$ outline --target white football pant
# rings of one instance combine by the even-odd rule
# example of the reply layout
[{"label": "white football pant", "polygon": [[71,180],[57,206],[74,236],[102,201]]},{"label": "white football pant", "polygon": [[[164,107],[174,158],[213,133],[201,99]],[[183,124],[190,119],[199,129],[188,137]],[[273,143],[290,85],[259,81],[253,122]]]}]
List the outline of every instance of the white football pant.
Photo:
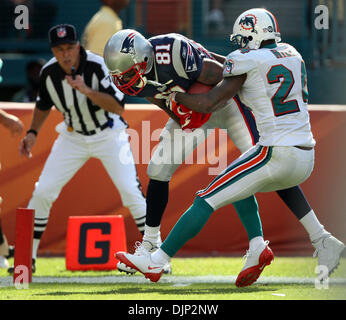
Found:
[{"label": "white football pant", "polygon": [[[62,123],[57,126],[57,130],[60,134],[56,140],[48,157],[38,181],[35,185],[35,189],[32,197],[27,207],[35,210],[35,232],[44,232],[53,202],[57,199],[62,189],[67,183],[84,164],[89,159],[93,157],[100,160],[120,194],[123,205],[129,209],[134,219],[142,218],[144,224],[146,212],[146,202],[141,190],[127,134],[125,129],[112,129],[108,128],[92,136],[85,136],[75,132],[68,132],[65,124]],[[126,153],[126,162],[119,156]]]},{"label": "white football pant", "polygon": [[310,175],[313,169],[314,163],[314,150],[303,150],[293,146],[280,146],[268,147],[257,144],[241,156],[230,165],[203,190],[198,191],[197,195],[204,199],[215,210],[229,204],[246,198],[258,192],[269,192],[289,188],[300,184],[306,180]]}]

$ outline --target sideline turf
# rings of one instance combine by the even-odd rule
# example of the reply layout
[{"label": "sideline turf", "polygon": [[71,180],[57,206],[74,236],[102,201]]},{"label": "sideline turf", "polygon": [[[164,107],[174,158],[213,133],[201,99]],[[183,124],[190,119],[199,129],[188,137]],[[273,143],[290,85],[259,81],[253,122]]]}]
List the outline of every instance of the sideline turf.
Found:
[{"label": "sideline turf", "polygon": [[[161,283],[124,283],[100,284],[92,283],[88,284],[50,283],[31,283],[28,289],[19,290],[14,287],[0,287],[0,300],[142,300],[178,300],[182,299],[195,300],[334,300],[339,299],[346,300],[346,285],[330,284],[328,289],[316,289],[314,284],[264,284],[258,283],[246,288],[237,288],[234,284],[222,283]],[[174,276],[202,276],[213,275],[236,276],[242,266],[242,258],[176,258],[172,260]],[[315,268],[317,263],[315,259],[302,257],[292,258],[276,257],[273,263],[264,270],[261,277],[291,277],[316,278]],[[39,258],[36,265],[38,270],[33,277],[100,277],[104,276],[123,277],[118,271],[104,271],[72,272],[65,269],[65,258]],[[333,274],[331,278],[346,279],[346,259],[343,258],[338,269]],[[8,277],[6,270],[0,270],[0,277]]]}]

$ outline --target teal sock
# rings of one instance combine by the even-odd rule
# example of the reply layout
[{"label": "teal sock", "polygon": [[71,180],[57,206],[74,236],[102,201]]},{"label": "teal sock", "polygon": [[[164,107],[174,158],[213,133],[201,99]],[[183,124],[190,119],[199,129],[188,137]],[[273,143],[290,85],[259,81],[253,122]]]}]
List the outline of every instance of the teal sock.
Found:
[{"label": "teal sock", "polygon": [[194,201],[191,207],[182,215],[169,234],[163,243],[160,248],[172,258],[180,248],[187,242],[198,234],[204,226],[213,212],[214,210],[206,201],[197,196]]},{"label": "teal sock", "polygon": [[259,236],[263,236],[262,226],[259,214],[258,205],[257,201],[254,195],[247,198],[233,203],[239,217],[243,225],[246,230],[249,240],[249,241],[253,238]]}]

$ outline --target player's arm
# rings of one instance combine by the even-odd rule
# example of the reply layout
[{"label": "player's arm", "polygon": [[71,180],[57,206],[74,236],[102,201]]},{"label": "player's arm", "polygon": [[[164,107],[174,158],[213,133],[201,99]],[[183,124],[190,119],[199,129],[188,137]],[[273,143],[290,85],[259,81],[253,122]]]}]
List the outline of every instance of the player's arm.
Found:
[{"label": "player's arm", "polygon": [[215,85],[220,82],[223,78],[223,65],[220,63],[214,60],[208,59],[204,59],[203,62],[201,72],[198,78],[197,79],[198,82],[209,85]]},{"label": "player's arm", "polygon": [[30,127],[25,136],[20,142],[19,149],[20,155],[30,158],[32,156],[31,151],[36,141],[37,136],[42,126],[46,120],[54,104],[47,89],[45,84],[46,80],[47,73],[45,71],[45,66],[41,70],[40,74],[39,89],[34,110]]},{"label": "player's arm", "polygon": [[30,127],[25,137],[21,140],[19,148],[20,155],[29,158],[31,158],[31,151],[36,141],[37,135],[41,128],[43,124],[47,118],[49,114],[51,109],[43,110],[39,109],[36,104],[33,113],[33,115]]},{"label": "player's arm", "polygon": [[208,92],[203,94],[190,94],[178,92],[174,93],[171,98],[177,103],[181,104],[190,109],[198,112],[207,113],[213,112],[219,109],[225,105],[227,100],[231,98],[239,91],[246,79],[246,74],[235,76],[225,78]]},{"label": "player's arm", "polygon": [[217,110],[226,105],[226,101],[230,99],[240,90],[247,78],[247,73],[251,70],[257,67],[257,61],[251,53],[239,51],[238,50],[230,53],[227,57],[222,69],[223,69],[222,74],[223,79],[207,93],[194,95],[183,93],[175,93],[170,96],[169,106],[175,103],[179,103],[192,110],[204,113],[209,113]]},{"label": "player's arm", "polygon": [[215,60],[222,64],[224,64],[225,60],[226,62],[226,57],[215,53],[214,52],[210,52],[210,53]]},{"label": "player's arm", "polygon": [[179,124],[180,124],[179,119],[171,110],[167,108],[166,103],[164,99],[157,99],[150,97],[146,97],[146,98],[150,103],[154,104],[160,108],[164,111],[174,120]]},{"label": "player's arm", "polygon": [[[223,68],[223,64],[211,58],[205,57],[205,55],[201,55],[201,52],[195,48],[195,46],[188,41],[180,39],[180,44],[172,47],[174,47],[176,51],[172,51],[172,64],[176,72],[180,77],[188,79],[192,82],[198,81],[199,82],[208,85],[214,85],[222,80]],[[182,54],[183,51],[186,54]]]},{"label": "player's arm", "polygon": [[20,134],[23,130],[24,126],[21,120],[17,117],[4,111],[5,110],[0,109],[0,124],[1,124],[9,130],[12,134],[12,135],[16,135]]}]

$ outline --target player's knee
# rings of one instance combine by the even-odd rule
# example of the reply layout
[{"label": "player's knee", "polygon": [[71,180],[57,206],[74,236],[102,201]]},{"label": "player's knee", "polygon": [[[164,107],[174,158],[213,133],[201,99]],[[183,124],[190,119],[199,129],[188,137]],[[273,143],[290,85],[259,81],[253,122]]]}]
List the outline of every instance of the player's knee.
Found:
[{"label": "player's knee", "polygon": [[164,181],[170,181],[171,178],[174,172],[172,169],[167,167],[168,166],[161,165],[157,165],[152,162],[150,162],[147,168],[147,174],[149,178],[153,180]]},{"label": "player's knee", "polygon": [[57,196],[53,190],[53,188],[49,188],[49,186],[42,186],[41,184],[37,183],[35,185],[35,189],[33,193],[33,198],[39,201],[48,202],[54,202],[57,197]]},{"label": "player's knee", "polygon": [[123,206],[128,208],[134,217],[141,216],[145,215],[146,211],[146,200],[142,192],[142,190],[135,188],[137,189],[128,190],[124,190],[120,191],[120,194]]},{"label": "player's knee", "polygon": [[142,186],[138,178],[136,182],[129,183],[129,181],[122,181],[121,183],[119,180],[116,186],[120,194],[121,199],[124,206],[128,207],[129,204],[145,203],[145,197],[143,193]]}]

